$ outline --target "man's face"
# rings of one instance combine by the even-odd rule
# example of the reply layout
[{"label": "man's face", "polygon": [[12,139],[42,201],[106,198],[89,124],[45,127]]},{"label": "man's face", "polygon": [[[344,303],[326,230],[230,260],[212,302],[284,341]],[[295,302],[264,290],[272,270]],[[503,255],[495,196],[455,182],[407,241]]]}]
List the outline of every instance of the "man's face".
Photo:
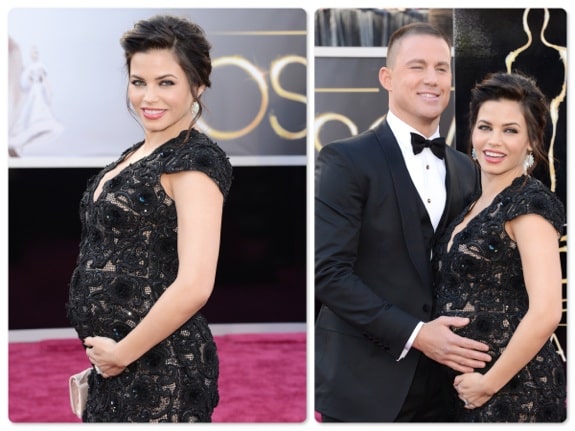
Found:
[{"label": "man's face", "polygon": [[451,69],[451,54],[448,44],[441,38],[429,35],[409,35],[398,41],[398,45],[394,47],[395,53],[391,63],[380,71],[380,81],[382,85],[389,93],[389,102],[390,110],[406,123],[419,130],[435,129],[438,125],[440,116],[448,104],[451,91],[452,74]]}]

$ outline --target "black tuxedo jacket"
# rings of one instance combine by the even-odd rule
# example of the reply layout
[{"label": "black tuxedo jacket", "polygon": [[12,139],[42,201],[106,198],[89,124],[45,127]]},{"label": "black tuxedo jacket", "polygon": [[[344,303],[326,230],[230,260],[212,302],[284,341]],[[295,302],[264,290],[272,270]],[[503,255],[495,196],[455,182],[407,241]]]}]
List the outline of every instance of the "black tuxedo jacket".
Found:
[{"label": "black tuxedo jacket", "polygon": [[[316,161],[315,232],[315,296],[322,304],[315,326],[315,368],[316,410],[326,415],[347,421],[385,422],[394,420],[404,401],[421,352],[412,348],[404,359],[397,361],[409,337],[419,321],[429,321],[432,310],[432,278],[429,255],[426,250],[422,230],[422,223],[430,223],[429,218],[422,220],[420,207],[421,201],[408,172],[398,144],[388,124],[384,121],[374,129],[353,137],[326,145],[320,152]],[[467,155],[448,147],[445,156],[447,201],[437,232],[441,231],[477,194],[479,186],[478,170]]]}]

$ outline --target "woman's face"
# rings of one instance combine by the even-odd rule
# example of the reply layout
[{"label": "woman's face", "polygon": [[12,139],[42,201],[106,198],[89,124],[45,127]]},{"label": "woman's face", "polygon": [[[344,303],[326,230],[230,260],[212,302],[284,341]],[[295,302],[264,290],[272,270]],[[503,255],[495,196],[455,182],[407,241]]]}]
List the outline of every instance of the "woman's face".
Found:
[{"label": "woman's face", "polygon": [[183,130],[188,129],[193,119],[192,110],[192,105],[194,101],[186,75],[178,63],[173,53],[167,49],[158,49],[134,54],[130,63],[130,72],[128,92],[128,98],[133,108],[139,117],[147,134],[160,134],[166,141],[176,136]]},{"label": "woman's face", "polygon": [[482,173],[489,175],[501,175],[508,176],[512,179],[524,173],[524,162],[527,155],[532,149],[529,139],[527,125],[519,103],[514,101],[501,99],[484,102],[479,109],[477,119],[472,134],[472,142]]}]

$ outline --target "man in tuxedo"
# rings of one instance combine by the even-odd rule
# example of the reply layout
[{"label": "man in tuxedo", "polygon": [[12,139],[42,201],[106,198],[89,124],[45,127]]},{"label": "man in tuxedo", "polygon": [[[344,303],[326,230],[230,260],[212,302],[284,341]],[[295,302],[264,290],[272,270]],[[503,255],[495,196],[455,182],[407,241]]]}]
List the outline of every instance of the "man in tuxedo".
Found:
[{"label": "man in tuxedo", "polygon": [[315,328],[315,373],[316,407],[324,422],[436,422],[449,420],[449,407],[442,402],[445,385],[451,384],[439,370],[442,363],[462,373],[483,367],[490,358],[485,344],[456,335],[450,328],[466,326],[468,319],[444,316],[431,321],[432,301],[431,247],[435,234],[443,229],[474,197],[479,186],[478,172],[468,156],[432,138],[438,137],[440,116],[448,104],[452,82],[450,42],[438,29],[426,22],[401,27],[390,38],[386,66],[379,70],[379,81],[389,94],[389,109],[384,121],[374,128],[353,137],[328,144],[318,154],[316,166],[315,229],[315,293],[321,305]]}]

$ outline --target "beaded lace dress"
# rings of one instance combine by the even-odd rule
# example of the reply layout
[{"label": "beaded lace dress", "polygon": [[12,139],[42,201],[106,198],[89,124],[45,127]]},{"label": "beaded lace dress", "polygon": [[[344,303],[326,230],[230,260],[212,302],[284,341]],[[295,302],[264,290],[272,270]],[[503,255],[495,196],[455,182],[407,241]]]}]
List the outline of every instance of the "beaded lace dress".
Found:
[{"label": "beaded lace dress", "polygon": [[[80,204],[82,231],[79,255],[71,280],[67,308],[68,318],[81,339],[90,336],[103,336],[119,341],[129,333],[147,313],[163,292],[175,280],[178,267],[177,244],[177,221],[175,203],[165,192],[160,183],[161,174],[192,170],[204,172],[218,185],[225,198],[232,182],[232,168],[224,152],[204,134],[194,130],[185,142],[186,131],[165,143],[148,156],[129,165],[104,184],[101,194],[94,202],[94,191],[103,175],[116,166],[142,142],[125,151],[118,160],[90,179]],[[130,365],[118,376],[106,379],[93,371],[89,378],[89,395],[83,418],[84,422],[210,422],[212,412],[219,400],[218,387],[218,359],[216,346],[205,318],[198,312],[175,332]]]},{"label": "beaded lace dress", "polygon": [[[495,198],[491,204],[470,221],[466,227],[455,235],[449,251],[448,246],[454,227],[461,223],[472,204],[452,223],[436,243],[434,254],[435,288],[436,305],[433,316],[446,315],[469,317],[471,322],[465,327],[456,330],[458,334],[486,343],[490,346],[491,364],[500,356],[528,308],[528,298],[524,282],[520,257],[517,245],[507,234],[504,228],[505,223],[521,215],[531,213],[541,215],[553,225],[558,232],[563,232],[565,217],[563,204],[536,178],[521,176]],[[566,416],[566,385],[563,362],[550,340],[528,364],[482,407],[471,410],[465,409],[454,389],[451,395],[457,422],[562,422]],[[451,380],[456,376],[455,371],[447,370]],[[479,372],[488,372],[489,365]]]}]

